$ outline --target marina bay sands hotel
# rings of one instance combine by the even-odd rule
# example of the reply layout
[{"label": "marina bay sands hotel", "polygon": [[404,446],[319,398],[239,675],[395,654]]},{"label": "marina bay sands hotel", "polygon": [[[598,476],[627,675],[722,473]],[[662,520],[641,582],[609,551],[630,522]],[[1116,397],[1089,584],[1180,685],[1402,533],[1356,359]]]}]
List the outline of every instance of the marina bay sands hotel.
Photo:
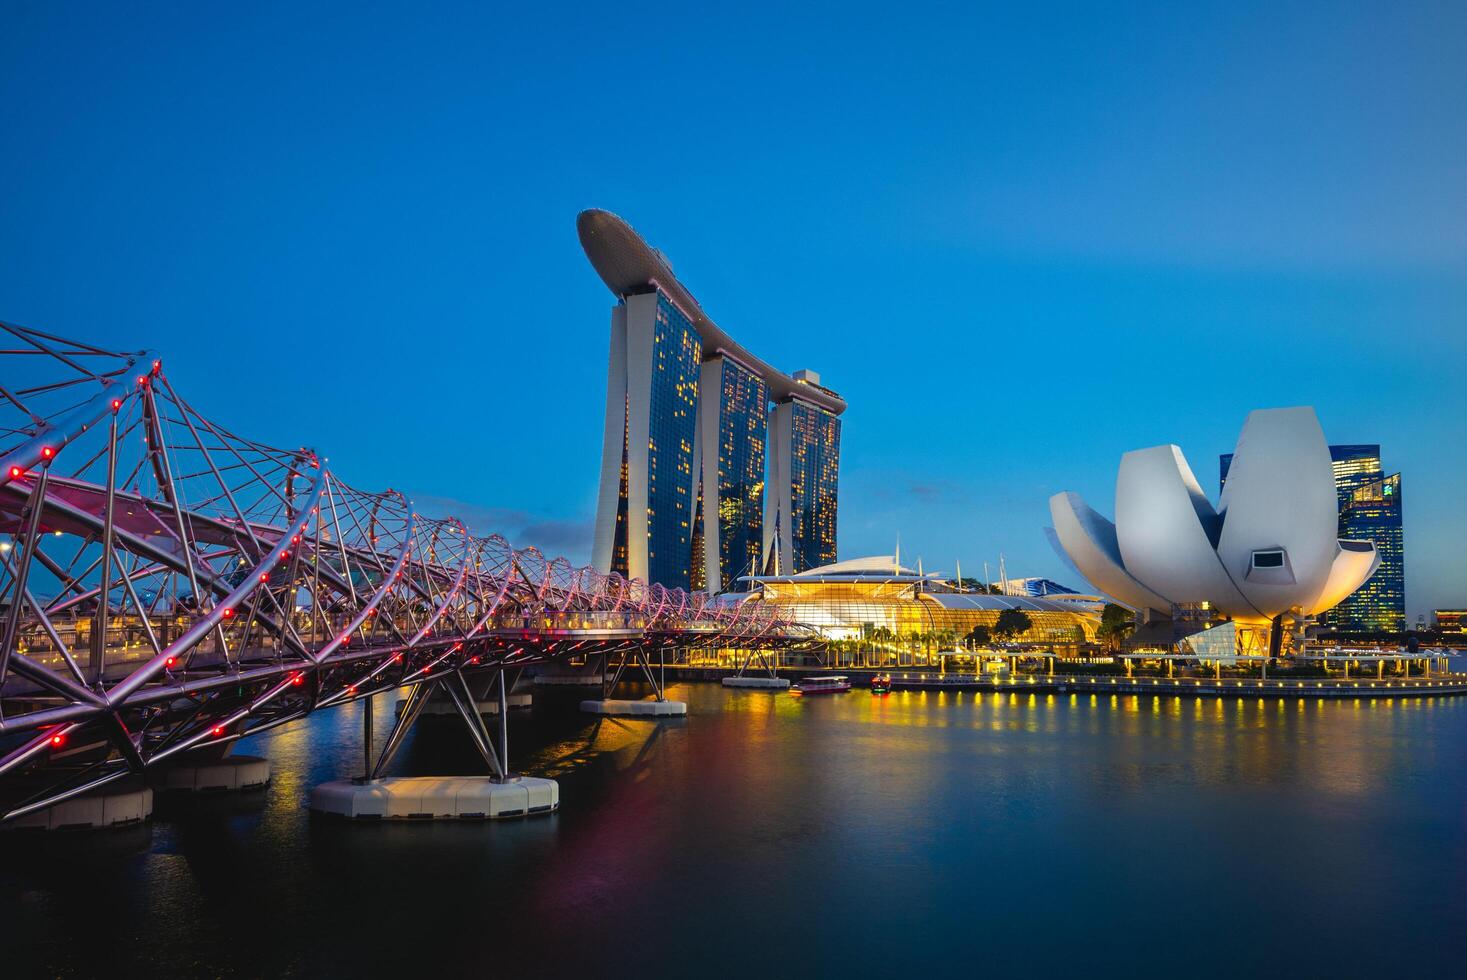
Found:
[{"label": "marina bay sands hotel", "polygon": [[588,258],[618,301],[612,309],[606,415],[593,555],[594,566],[670,586],[718,591],[734,588],[739,577],[754,574],[789,574],[835,561],[836,552],[840,416],[847,404],[808,370],[786,375],[752,354],[719,328],[675,275],[668,261],[619,217],[603,210],[586,210],[576,219],[580,240]]}]

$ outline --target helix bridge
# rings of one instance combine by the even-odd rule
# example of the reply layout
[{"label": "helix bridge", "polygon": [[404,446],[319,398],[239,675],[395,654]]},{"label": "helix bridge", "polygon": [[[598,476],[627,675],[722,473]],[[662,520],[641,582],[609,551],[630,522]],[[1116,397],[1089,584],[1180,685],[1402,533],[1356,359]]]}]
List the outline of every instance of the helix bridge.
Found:
[{"label": "helix bridge", "polygon": [[411,693],[373,773],[381,769],[430,695],[453,700],[493,774],[508,774],[507,734],[496,749],[475,708],[471,682],[496,681],[501,697],[520,668],[554,663],[630,664],[656,683],[651,663],[669,649],[701,647],[755,651],[807,642],[810,634],[766,605],[625,579],[469,531],[460,520],[418,514],[401,491],[358,491],[332,472],[325,457],[311,448],[281,449],[255,441],[196,411],[174,386],[157,352],[115,352],[0,322],[0,671],[0,821],[10,820],[186,758],[225,753],[233,742],[312,713],[402,687]]}]

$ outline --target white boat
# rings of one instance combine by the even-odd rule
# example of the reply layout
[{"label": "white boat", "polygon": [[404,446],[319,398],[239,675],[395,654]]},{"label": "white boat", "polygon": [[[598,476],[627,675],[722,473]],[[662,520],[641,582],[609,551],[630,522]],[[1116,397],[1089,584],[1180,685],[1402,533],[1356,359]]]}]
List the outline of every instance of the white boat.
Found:
[{"label": "white boat", "polygon": [[851,689],[849,677],[841,675],[825,675],[814,677],[804,678],[791,686],[790,693],[797,696],[843,692]]}]

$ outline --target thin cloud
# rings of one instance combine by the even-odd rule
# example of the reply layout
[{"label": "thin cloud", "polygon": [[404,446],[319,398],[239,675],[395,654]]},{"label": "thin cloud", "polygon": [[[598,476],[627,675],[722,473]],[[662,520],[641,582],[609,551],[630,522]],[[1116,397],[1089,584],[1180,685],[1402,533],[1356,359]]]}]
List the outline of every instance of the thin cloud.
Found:
[{"label": "thin cloud", "polygon": [[472,533],[480,535],[500,534],[518,549],[532,545],[550,557],[562,555],[573,561],[586,562],[589,558],[594,523],[590,518],[578,519],[555,518],[521,509],[484,506],[448,497],[421,495],[413,498],[415,508],[424,515],[436,518],[454,517],[462,521]]}]

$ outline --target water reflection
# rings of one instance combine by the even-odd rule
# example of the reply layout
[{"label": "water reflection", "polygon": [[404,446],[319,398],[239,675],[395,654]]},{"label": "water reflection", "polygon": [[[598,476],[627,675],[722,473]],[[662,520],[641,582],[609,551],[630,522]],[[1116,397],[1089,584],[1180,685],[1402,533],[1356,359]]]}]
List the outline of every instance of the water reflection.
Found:
[{"label": "water reflection", "polygon": [[[1150,963],[1175,963],[1198,975],[1273,971],[1308,943],[1311,973],[1450,972],[1460,951],[1466,784],[1460,751],[1467,738],[1467,701],[1190,700],[1171,696],[924,692],[808,698],[698,684],[674,686],[691,716],[669,723],[581,716],[574,694],[539,693],[536,709],[509,718],[514,765],[561,780],[563,811],[551,817],[501,823],[350,826],[312,820],[302,807],[312,784],[361,772],[362,706],[353,704],[282,728],[240,747],[273,760],[275,777],[265,791],[235,797],[164,802],[153,825],[110,834],[0,840],[0,927],[23,937],[15,972],[353,975],[420,971],[425,955],[446,970],[494,971],[531,975],[709,975],[761,971],[855,974],[1010,972],[1069,976],[1082,963],[1133,962],[1140,937]],[[482,763],[453,719],[423,719],[394,763],[397,772],[475,773]],[[1374,909],[1390,909],[1390,943],[1310,942]],[[1200,959],[1194,939],[1204,924],[1247,921],[1247,940]],[[397,695],[377,698],[374,750],[381,751]],[[873,927],[897,941],[861,942]],[[842,940],[812,946],[807,937],[824,932]]]}]

